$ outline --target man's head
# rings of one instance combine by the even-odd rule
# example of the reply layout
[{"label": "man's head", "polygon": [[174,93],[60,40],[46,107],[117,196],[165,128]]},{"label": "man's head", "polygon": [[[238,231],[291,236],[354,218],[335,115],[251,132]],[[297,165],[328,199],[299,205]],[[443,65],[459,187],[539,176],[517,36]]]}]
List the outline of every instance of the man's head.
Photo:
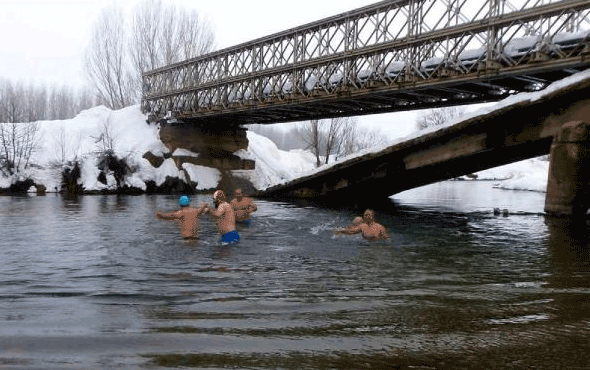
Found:
[{"label": "man's head", "polygon": [[358,216],[354,218],[351,225],[352,227],[356,227],[363,223],[363,218],[359,216]]},{"label": "man's head", "polygon": [[224,201],[226,201],[225,193],[221,190],[217,190],[214,194],[213,196],[215,205],[217,206],[219,204]]},{"label": "man's head", "polygon": [[241,188],[236,188],[234,192],[235,199],[236,198],[240,202],[244,195],[243,192]]},{"label": "man's head", "polygon": [[371,224],[373,221],[374,223],[374,211],[371,209],[367,209],[363,214],[363,221],[368,224]]},{"label": "man's head", "polygon": [[182,196],[181,196],[179,200],[179,204],[181,207],[185,207],[189,206],[190,202],[190,198],[188,196],[184,195]]}]

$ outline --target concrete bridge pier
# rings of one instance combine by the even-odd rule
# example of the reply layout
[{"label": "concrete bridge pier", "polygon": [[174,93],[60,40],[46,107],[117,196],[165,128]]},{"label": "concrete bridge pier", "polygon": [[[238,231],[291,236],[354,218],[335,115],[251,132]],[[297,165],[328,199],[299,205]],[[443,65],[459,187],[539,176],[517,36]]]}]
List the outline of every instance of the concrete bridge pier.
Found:
[{"label": "concrete bridge pier", "polygon": [[545,212],[551,216],[578,217],[585,217],[590,205],[590,124],[582,121],[574,121],[564,124],[554,139],[550,151],[550,160],[545,207]]},{"label": "concrete bridge pier", "polygon": [[[249,193],[256,191],[250,181],[232,175],[232,170],[255,170],[255,160],[243,159],[234,154],[239,150],[248,148],[247,129],[236,125],[225,124],[221,122],[211,122],[207,125],[178,121],[173,123],[167,122],[160,122],[159,135],[160,139],[170,151],[178,169],[183,169],[183,165],[187,163],[194,165],[216,168],[221,172],[221,179],[218,187],[230,193],[237,186]],[[197,156],[180,154],[173,154],[177,148],[187,149],[197,154]],[[185,177],[191,182],[199,183],[200,179],[190,177],[187,171],[183,170]]]}]

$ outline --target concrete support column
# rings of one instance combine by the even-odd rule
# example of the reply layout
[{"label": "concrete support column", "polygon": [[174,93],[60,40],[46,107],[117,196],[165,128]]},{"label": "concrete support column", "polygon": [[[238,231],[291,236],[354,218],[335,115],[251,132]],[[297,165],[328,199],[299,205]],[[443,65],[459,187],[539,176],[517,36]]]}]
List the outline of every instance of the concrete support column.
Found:
[{"label": "concrete support column", "polygon": [[550,152],[550,162],[545,207],[545,212],[553,216],[577,217],[584,216],[590,206],[590,188],[589,184],[590,160],[590,123],[574,121],[565,124],[554,140]]}]

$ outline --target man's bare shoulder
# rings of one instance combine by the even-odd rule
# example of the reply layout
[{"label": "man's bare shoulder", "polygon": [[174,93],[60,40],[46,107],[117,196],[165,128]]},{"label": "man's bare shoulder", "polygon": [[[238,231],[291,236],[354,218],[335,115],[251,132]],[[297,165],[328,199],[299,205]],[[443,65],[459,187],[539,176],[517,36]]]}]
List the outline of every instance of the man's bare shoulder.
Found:
[{"label": "man's bare shoulder", "polygon": [[381,239],[389,239],[390,237],[389,233],[385,227],[383,225],[376,223],[376,226],[374,230],[378,233],[378,237]]},{"label": "man's bare shoulder", "polygon": [[380,224],[375,222],[374,224],[376,229],[379,230],[386,230],[384,226]]},{"label": "man's bare shoulder", "polygon": [[190,208],[183,209],[184,213],[189,214],[195,214],[199,212],[199,210],[195,208],[189,207]]}]

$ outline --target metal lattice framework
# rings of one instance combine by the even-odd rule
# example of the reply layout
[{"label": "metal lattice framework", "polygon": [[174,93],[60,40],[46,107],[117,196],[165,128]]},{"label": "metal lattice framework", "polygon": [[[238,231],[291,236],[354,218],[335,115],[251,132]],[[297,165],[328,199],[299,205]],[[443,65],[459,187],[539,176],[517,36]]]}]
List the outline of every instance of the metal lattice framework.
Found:
[{"label": "metal lattice framework", "polygon": [[496,100],[516,92],[540,89],[552,82],[590,66],[590,2],[586,0],[484,0],[475,2],[464,0],[392,0],[381,2],[253,41],[144,73],[142,109],[159,117],[173,117],[184,120],[243,124],[248,123],[270,123],[340,116],[348,116]]}]

